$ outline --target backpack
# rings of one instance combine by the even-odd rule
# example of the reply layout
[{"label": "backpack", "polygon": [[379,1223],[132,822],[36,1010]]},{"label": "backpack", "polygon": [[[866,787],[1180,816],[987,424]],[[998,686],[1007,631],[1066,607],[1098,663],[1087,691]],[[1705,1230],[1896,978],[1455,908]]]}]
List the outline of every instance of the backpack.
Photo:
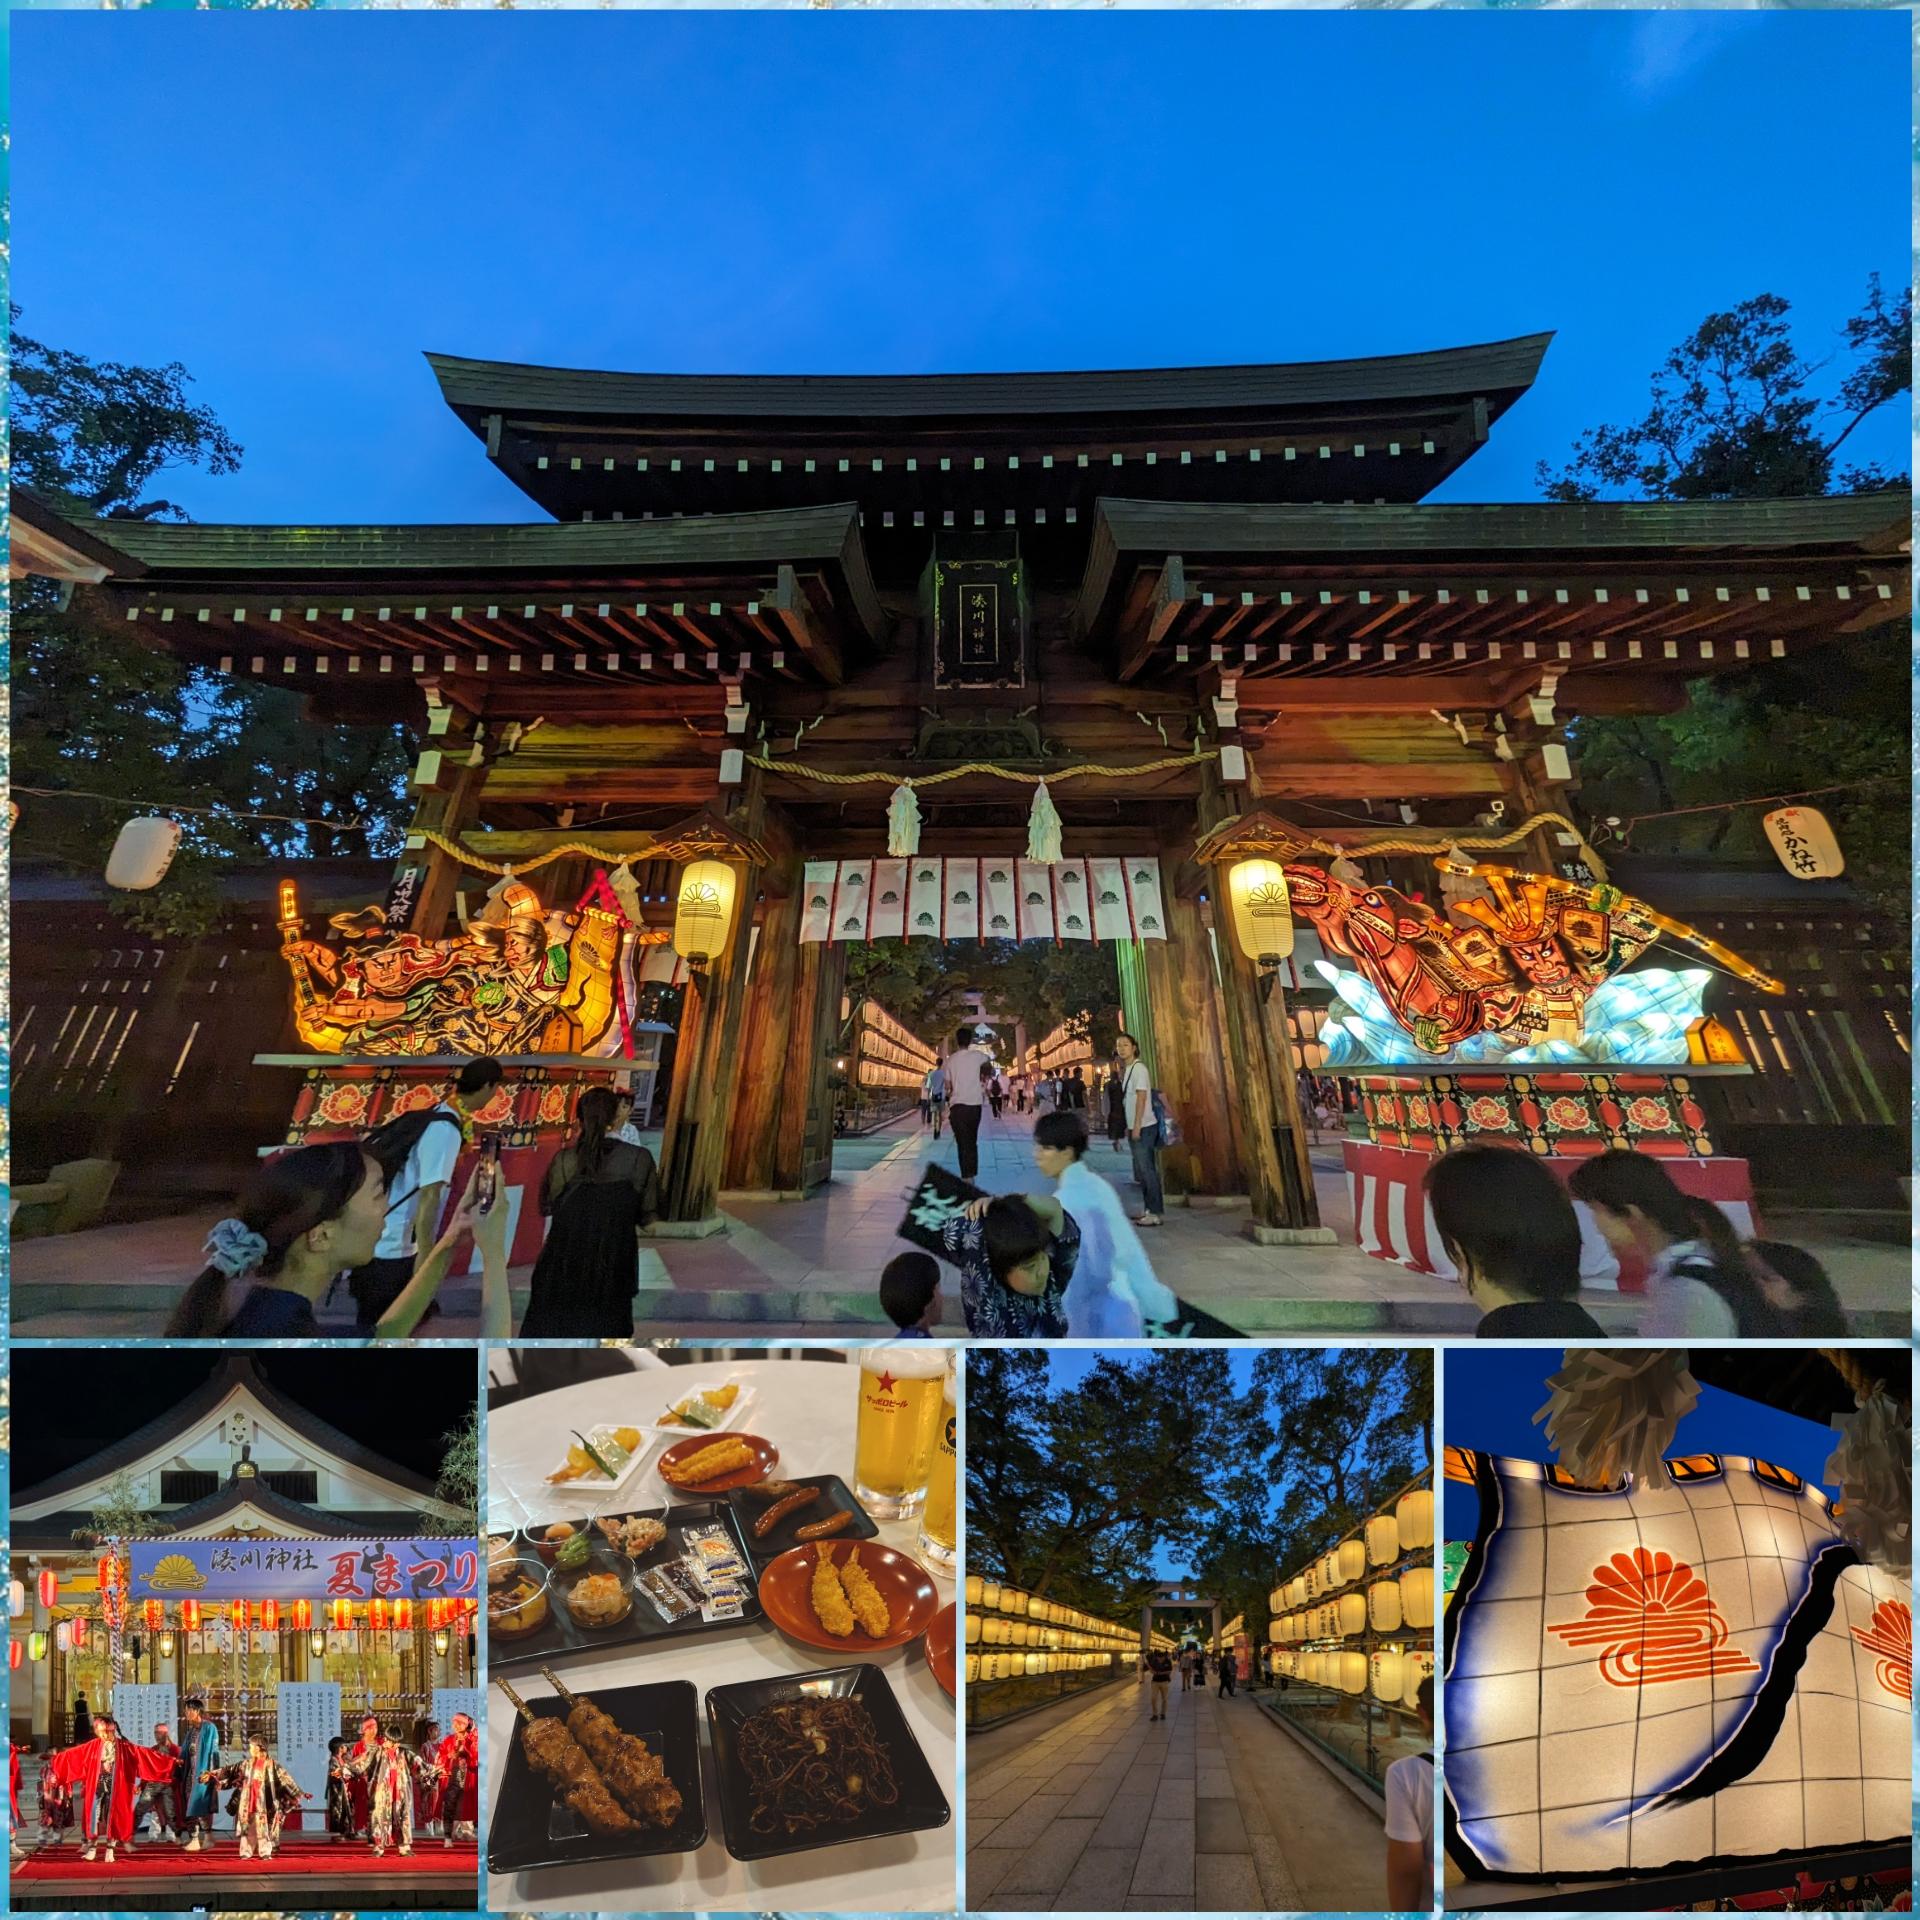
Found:
[{"label": "backpack", "polygon": [[1171,1107],[1158,1087],[1150,1091],[1150,1104],[1159,1133],[1160,1146],[1164,1147],[1180,1143],[1180,1131]]},{"label": "backpack", "polygon": [[451,1114],[435,1109],[416,1109],[374,1128],[365,1135],[362,1143],[367,1153],[380,1167],[390,1189],[418,1146],[428,1127],[436,1122],[459,1125]]}]

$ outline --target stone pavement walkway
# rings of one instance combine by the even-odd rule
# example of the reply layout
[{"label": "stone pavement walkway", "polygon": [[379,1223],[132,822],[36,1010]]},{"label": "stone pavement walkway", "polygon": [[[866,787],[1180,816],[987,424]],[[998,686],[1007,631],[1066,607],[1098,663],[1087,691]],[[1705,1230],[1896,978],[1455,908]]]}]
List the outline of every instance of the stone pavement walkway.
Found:
[{"label": "stone pavement walkway", "polygon": [[967,1736],[965,1909],[970,1912],[1031,1911],[1311,1912],[1380,1911],[1386,1903],[1383,1822],[1247,1695],[1220,1700],[1211,1686],[1183,1694],[1175,1677],[1165,1722],[1151,1723],[1147,1684],[1126,1680],[1104,1687],[1084,1701]]},{"label": "stone pavement walkway", "polygon": [[[836,1142],[832,1182],[804,1202],[721,1197],[727,1232],[702,1241],[658,1240],[643,1248],[635,1312],[638,1332],[698,1337],[871,1336],[889,1328],[876,1296],[879,1271],[903,1245],[896,1234],[907,1200],[928,1161],[958,1171],[950,1132],[936,1142],[914,1114],[871,1135]],[[1165,1225],[1147,1236],[1158,1273],[1182,1297],[1248,1334],[1469,1335],[1479,1315],[1455,1285],[1365,1255],[1353,1244],[1351,1210],[1337,1140],[1312,1149],[1321,1215],[1340,1245],[1262,1248],[1243,1237],[1246,1204],[1168,1208]],[[210,1215],[192,1214],[16,1243],[12,1251],[13,1332],[24,1337],[89,1338],[153,1336],[199,1262]],[[1909,1270],[1906,1250],[1863,1243],[1835,1245],[1798,1233],[1791,1235],[1824,1260],[1848,1309],[1868,1311],[1856,1332],[1905,1336],[1908,1324]],[[1009,1113],[982,1121],[979,1184],[996,1192],[1042,1190],[1046,1184],[1032,1163],[1031,1116]],[[470,1337],[477,1332],[478,1283],[460,1276],[443,1289],[443,1311],[421,1331],[431,1337]],[[1099,1140],[1089,1163],[1118,1186],[1130,1209],[1141,1204],[1127,1157]],[[1610,1332],[1631,1333],[1638,1308],[1632,1297],[1598,1293],[1585,1302]],[[956,1284],[947,1285],[943,1331],[964,1334]],[[528,1269],[514,1272],[515,1319],[524,1308]]]}]

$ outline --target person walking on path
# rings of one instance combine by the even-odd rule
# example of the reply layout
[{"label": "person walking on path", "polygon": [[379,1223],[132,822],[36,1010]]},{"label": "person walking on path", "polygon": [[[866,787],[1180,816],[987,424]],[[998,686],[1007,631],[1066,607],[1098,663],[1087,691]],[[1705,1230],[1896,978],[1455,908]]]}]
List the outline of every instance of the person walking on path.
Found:
[{"label": "person walking on path", "polygon": [[1218,1655],[1219,1679],[1216,1698],[1233,1697],[1236,1691],[1236,1675],[1237,1657],[1234,1649],[1225,1649]]},{"label": "person walking on path", "polygon": [[1181,1676],[1181,1692],[1189,1690],[1192,1678],[1193,1657],[1191,1648],[1182,1646],[1179,1655],[1179,1664]]},{"label": "person walking on path", "polygon": [[[1385,1831],[1387,1842],[1387,1908],[1398,1911],[1426,1911],[1432,1904],[1434,1771],[1431,1749],[1393,1762],[1385,1772]],[[1431,1674],[1419,1682],[1415,1708],[1430,1743],[1433,1729],[1433,1680]]]},{"label": "person walking on path", "polygon": [[1146,1654],[1146,1669],[1150,1678],[1150,1693],[1152,1704],[1151,1721],[1165,1721],[1173,1661],[1171,1655],[1165,1648],[1153,1648]]},{"label": "person walking on path", "polygon": [[1122,1067],[1122,1097],[1135,1177],[1142,1190],[1144,1211],[1134,1219],[1137,1226],[1160,1226],[1164,1199],[1159,1163],[1160,1129],[1154,1114],[1151,1077],[1133,1036],[1122,1032],[1115,1044]]},{"label": "person walking on path", "polygon": [[981,1123],[984,1081],[991,1065],[987,1055],[974,1042],[973,1028],[963,1026],[956,1031],[953,1047],[946,1060],[949,1110],[958,1158],[958,1170],[961,1178],[972,1182],[978,1175],[978,1136]]}]

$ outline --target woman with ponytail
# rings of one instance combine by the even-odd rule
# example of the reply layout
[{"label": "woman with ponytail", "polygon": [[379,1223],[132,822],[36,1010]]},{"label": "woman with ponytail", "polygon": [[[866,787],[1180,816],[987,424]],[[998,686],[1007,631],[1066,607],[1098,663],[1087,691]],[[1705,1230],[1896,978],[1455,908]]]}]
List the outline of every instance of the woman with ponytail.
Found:
[{"label": "woman with ponytail", "polygon": [[519,1335],[524,1338],[632,1339],[634,1331],[632,1302],[638,1279],[638,1230],[658,1217],[657,1169],[649,1150],[614,1136],[622,1096],[611,1086],[593,1085],[581,1093],[576,1108],[577,1138],[553,1157],[542,1188],[541,1205],[551,1224],[531,1279],[529,1303]]},{"label": "woman with ponytail", "polygon": [[[172,1339],[321,1338],[315,1310],[339,1275],[369,1260],[386,1218],[386,1176],[356,1139],[308,1146],[279,1155],[261,1168],[236,1215],[217,1223],[206,1242],[207,1265],[189,1286],[166,1325],[165,1336]],[[472,1184],[439,1243],[421,1263],[411,1283],[377,1323],[375,1338],[405,1338],[421,1318],[448,1270],[458,1241],[470,1231],[500,1244],[482,1259],[504,1279],[504,1207],[484,1235],[470,1207]]]}]

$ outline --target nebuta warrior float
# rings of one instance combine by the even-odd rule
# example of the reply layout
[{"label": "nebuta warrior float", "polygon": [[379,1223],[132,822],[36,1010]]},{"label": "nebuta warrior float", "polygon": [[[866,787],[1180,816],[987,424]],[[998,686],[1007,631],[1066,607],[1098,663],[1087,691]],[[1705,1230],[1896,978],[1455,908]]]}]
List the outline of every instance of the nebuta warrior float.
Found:
[{"label": "nebuta warrior float", "polygon": [[240,1858],[268,1859],[273,1854],[286,1819],[301,1800],[312,1797],[301,1790],[292,1776],[271,1757],[261,1739],[251,1738],[245,1758],[202,1775],[202,1780],[233,1791],[228,1804],[238,1829]]}]

